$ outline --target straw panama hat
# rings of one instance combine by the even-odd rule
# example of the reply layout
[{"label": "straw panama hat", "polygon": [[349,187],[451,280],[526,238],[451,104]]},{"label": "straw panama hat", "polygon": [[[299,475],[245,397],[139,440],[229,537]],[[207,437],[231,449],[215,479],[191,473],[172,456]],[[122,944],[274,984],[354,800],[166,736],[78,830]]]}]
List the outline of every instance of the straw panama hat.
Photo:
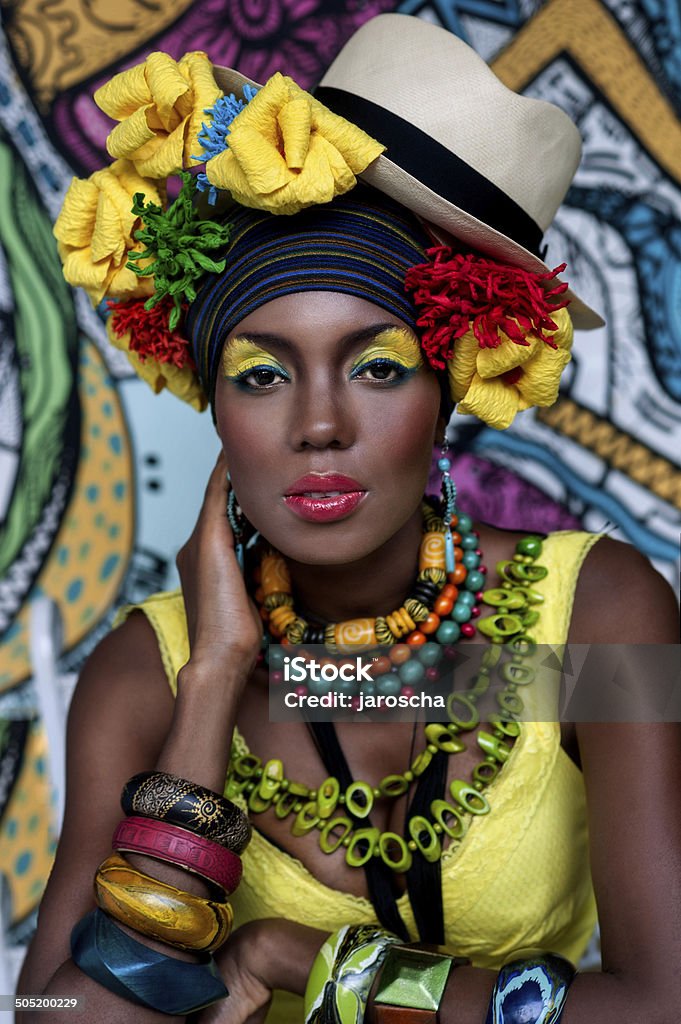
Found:
[{"label": "straw panama hat", "polygon": [[[566,113],[549,102],[519,95],[506,87],[472,48],[447,30],[409,15],[383,14],[365,23],[345,44],[314,92],[317,99],[385,145],[387,149],[359,177],[428,221],[438,239],[448,241],[439,228],[481,252],[527,270],[542,273],[550,269],[543,260],[542,237],[563,200],[579,163],[582,145],[579,131]],[[561,298],[570,298],[569,310],[576,328],[602,327],[604,320],[568,289]],[[217,83],[227,94],[254,82],[232,69],[214,67]]]}]

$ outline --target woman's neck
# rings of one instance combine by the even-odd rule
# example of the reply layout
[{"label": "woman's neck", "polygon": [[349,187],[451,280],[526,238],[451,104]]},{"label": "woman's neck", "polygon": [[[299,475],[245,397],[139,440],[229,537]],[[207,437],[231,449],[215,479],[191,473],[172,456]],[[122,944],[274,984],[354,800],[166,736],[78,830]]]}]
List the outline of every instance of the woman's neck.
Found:
[{"label": "woman's neck", "polygon": [[396,534],[381,547],[358,561],[341,565],[310,565],[288,560],[295,600],[295,607],[299,614],[330,622],[388,614],[399,608],[412,589],[418,570],[418,555],[422,532],[422,516],[419,508]]}]

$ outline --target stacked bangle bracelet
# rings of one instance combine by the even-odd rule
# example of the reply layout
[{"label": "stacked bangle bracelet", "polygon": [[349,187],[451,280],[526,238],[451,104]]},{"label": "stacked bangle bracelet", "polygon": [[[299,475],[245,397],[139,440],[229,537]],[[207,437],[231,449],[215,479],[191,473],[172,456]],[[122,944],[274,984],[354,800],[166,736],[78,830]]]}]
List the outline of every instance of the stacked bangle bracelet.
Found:
[{"label": "stacked bangle bracelet", "polygon": [[199,836],[212,840],[238,855],[246,848],[251,836],[251,827],[244,813],[234,804],[219,794],[169,773],[154,771],[147,771],[134,775],[124,786],[121,797],[121,805],[125,814],[154,818],[189,830]]},{"label": "stacked bangle bracelet", "polygon": [[131,865],[119,854],[113,854],[100,865],[95,876],[95,895],[99,907],[117,920],[145,935],[184,950],[211,952],[220,947],[229,936],[233,921],[233,911],[228,903],[209,900],[181,890],[144,873]]},{"label": "stacked bangle bracelet", "polygon": [[147,817],[131,816],[119,822],[112,839],[112,846],[115,851],[138,853],[171,863],[197,875],[218,887],[225,896],[235,891],[239,884],[242,872],[242,864],[239,856],[220,844],[172,824]]},{"label": "stacked bangle bracelet", "polygon": [[71,950],[73,960],[82,971],[105,988],[130,1002],[171,1015],[182,1016],[199,1010],[229,995],[228,991],[221,979],[213,957],[207,956],[200,963],[191,963],[157,952],[138,942],[117,926],[113,920],[97,908],[79,921],[71,933]]},{"label": "stacked bangle bracelet", "polygon": [[[124,786],[120,801],[127,818],[118,824],[111,843],[115,852],[100,865],[93,881],[98,908],[76,924],[71,936],[73,960],[82,971],[109,990],[134,1003],[174,1015],[186,1015],[229,995],[209,954],[221,946],[231,934],[234,913],[226,898],[239,886],[242,870],[240,855],[250,840],[251,830],[247,818],[237,806],[219,794],[170,773],[148,771],[134,775]],[[120,851],[141,854],[176,865],[199,876],[218,890],[218,899],[208,899],[178,888],[143,872],[127,861]],[[114,922],[119,922],[147,937],[202,955],[202,963],[189,963],[155,951],[133,939]]]}]

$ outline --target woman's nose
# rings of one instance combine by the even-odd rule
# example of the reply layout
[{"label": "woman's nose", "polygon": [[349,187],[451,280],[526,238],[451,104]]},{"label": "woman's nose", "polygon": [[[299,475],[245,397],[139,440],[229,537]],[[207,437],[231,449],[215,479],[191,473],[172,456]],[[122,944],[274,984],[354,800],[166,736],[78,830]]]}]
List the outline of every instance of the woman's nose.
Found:
[{"label": "woman's nose", "polygon": [[348,396],[343,396],[339,387],[330,380],[321,385],[308,385],[300,388],[295,398],[291,418],[291,439],[295,448],[347,448],[353,443],[355,432],[354,418],[348,402]]}]

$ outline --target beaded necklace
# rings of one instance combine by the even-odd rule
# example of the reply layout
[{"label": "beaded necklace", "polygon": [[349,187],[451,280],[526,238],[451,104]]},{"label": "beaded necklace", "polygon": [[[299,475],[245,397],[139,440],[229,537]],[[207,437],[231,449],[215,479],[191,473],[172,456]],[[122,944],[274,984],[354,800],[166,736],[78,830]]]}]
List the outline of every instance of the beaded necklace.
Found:
[{"label": "beaded necklace", "polygon": [[[445,586],[462,587],[458,594],[446,598],[453,606],[444,621],[417,596],[431,597],[422,590],[406,600],[403,608],[382,620],[354,620],[362,623],[367,651],[375,644],[369,623],[373,623],[374,636],[383,635],[383,621],[392,635],[391,657],[400,647],[406,648],[410,661],[391,662],[390,672],[376,672],[377,686],[390,673],[403,693],[407,685],[401,671],[409,664],[419,664],[421,669],[433,668],[454,641],[442,636],[443,626],[456,626],[462,636],[462,625],[453,614],[458,604],[460,616],[478,605],[459,605],[461,593],[468,593],[496,610],[478,622],[478,628],[492,641],[468,690],[449,693],[446,722],[425,724],[426,747],[403,774],[388,774],[374,787],[358,779],[341,792],[337,778],[329,777],[316,789],[286,778],[282,761],[276,757],[265,762],[250,753],[230,762],[226,795],[230,798],[242,792],[252,813],[263,813],[272,806],[279,820],[294,815],[290,831],[297,837],[318,829],[320,850],[329,855],[344,846],[346,863],[359,868],[375,855],[396,872],[409,871],[416,853],[433,863],[442,857],[442,836],[447,836],[455,847],[462,841],[474,817],[488,814],[491,806],[483,790],[494,780],[511,753],[511,745],[520,733],[520,716],[525,707],[518,689],[534,681],[534,669],[524,663],[534,652],[537,644],[527,631],[538,622],[543,595],[531,586],[547,576],[547,569],[536,562],[542,550],[541,538],[529,535],[518,542],[512,559],[497,563],[501,586],[472,594],[484,572],[470,518],[461,514],[451,520],[458,529],[453,541],[459,550],[455,572],[447,576],[438,564],[423,564],[424,546],[429,553],[433,537],[441,536],[444,555],[444,526],[428,504],[424,504],[424,530],[416,588],[430,581],[441,587],[432,605],[442,598]],[[487,717],[493,731],[479,730],[476,739],[484,758],[473,768],[472,783],[456,778],[448,785],[448,798],[431,800],[429,815],[412,815],[407,822],[408,837],[361,824],[369,815],[377,798],[398,799],[428,768],[435,754],[442,752],[450,756],[467,749],[460,736],[479,727],[480,715],[476,703],[488,690],[494,672],[505,685],[495,696],[499,710]],[[290,643],[321,641],[342,655],[349,634],[346,623],[328,625],[318,632],[294,612],[289,575],[282,557],[271,551],[261,562],[261,588],[256,595],[266,620],[275,612],[274,632]],[[431,665],[418,661],[428,647],[437,649],[440,655]],[[428,641],[423,629],[431,615],[439,619],[432,629],[436,642]],[[464,537],[474,537],[476,549],[463,545]],[[425,640],[408,642],[417,630]],[[270,670],[274,652],[282,648],[269,648]],[[406,644],[395,642],[406,634]]]},{"label": "beaded necklace", "polygon": [[[453,573],[446,573],[446,526],[428,502],[422,503],[423,533],[419,549],[419,570],[413,591],[401,607],[385,617],[361,618],[315,628],[295,612],[288,569],[282,556],[276,551],[265,552],[260,565],[260,584],[255,594],[271,635],[283,644],[323,644],[330,655],[357,654],[379,646],[389,649],[389,653],[375,659],[372,670],[376,692],[384,696],[412,696],[414,685],[425,680],[433,681],[439,677],[438,664],[444,654],[453,659],[456,652],[452,645],[462,637],[469,639],[476,635],[473,620],[479,616],[486,567],[480,565],[482,553],[470,517],[462,513],[452,517],[455,564]],[[279,683],[285,651],[280,647],[268,647],[265,653],[271,672],[270,679],[274,684]],[[316,689],[309,683],[313,692],[327,692],[328,683]]]}]

